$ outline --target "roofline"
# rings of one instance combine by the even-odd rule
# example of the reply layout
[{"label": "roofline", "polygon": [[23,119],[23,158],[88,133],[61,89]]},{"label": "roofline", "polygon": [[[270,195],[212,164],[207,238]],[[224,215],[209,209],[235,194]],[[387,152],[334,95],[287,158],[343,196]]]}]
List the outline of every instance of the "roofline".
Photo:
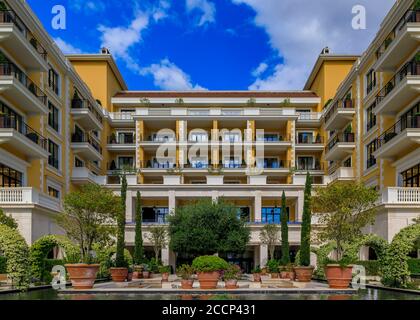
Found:
[{"label": "roofline", "polygon": [[329,61],[358,61],[356,60],[360,58],[360,55],[340,55],[324,54],[320,54],[311,72],[303,89],[305,90],[309,90],[313,83],[322,66],[324,62]]},{"label": "roofline", "polygon": [[105,61],[108,63],[117,79],[120,85],[124,91],[128,91],[128,87],[115,61],[112,55],[110,54],[69,54],[65,56],[72,62],[73,61]]}]

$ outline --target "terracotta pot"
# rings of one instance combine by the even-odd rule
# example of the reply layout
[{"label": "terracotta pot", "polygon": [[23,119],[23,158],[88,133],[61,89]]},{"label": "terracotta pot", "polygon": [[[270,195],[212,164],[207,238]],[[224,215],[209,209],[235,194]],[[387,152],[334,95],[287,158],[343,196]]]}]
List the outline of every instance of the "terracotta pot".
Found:
[{"label": "terracotta pot", "polygon": [[200,288],[203,289],[216,289],[218,281],[220,275],[221,274],[217,271],[213,272],[202,272],[198,273],[198,279],[200,283]]},{"label": "terracotta pot", "polygon": [[126,279],[128,275],[128,268],[110,268],[110,270],[112,281],[117,282],[124,282]]},{"label": "terracotta pot", "polygon": [[237,287],[237,281],[236,279],[233,279],[225,281],[225,288],[228,289],[237,289],[238,285]]},{"label": "terracotta pot", "polygon": [[186,280],[188,279],[182,279],[181,282],[181,288],[184,289],[192,289],[193,287],[194,280],[190,279]]},{"label": "terracotta pot", "polygon": [[345,289],[349,287],[352,277],[352,266],[341,267],[341,266],[337,264],[330,264],[325,267],[325,274],[330,288],[339,289]]},{"label": "terracotta pot", "polygon": [[133,272],[128,272],[127,277],[127,281],[132,281],[133,277]]},{"label": "terracotta pot", "polygon": [[148,278],[150,277],[150,272],[148,271],[143,271],[142,274],[143,278],[147,279]]},{"label": "terracotta pot", "polygon": [[312,276],[314,269],[314,267],[310,266],[307,267],[303,266],[297,266],[299,267],[294,267],[295,277],[296,275],[296,281],[301,282],[311,282]]},{"label": "terracotta pot", "polygon": [[255,273],[253,274],[254,282],[261,282],[261,274],[257,273]]},{"label": "terracotta pot", "polygon": [[280,273],[280,277],[283,279],[293,280],[292,281],[295,279],[295,273],[292,271],[283,271]]},{"label": "terracotta pot", "polygon": [[96,278],[96,276],[100,266],[99,264],[66,264],[65,266],[74,289],[92,289]]},{"label": "terracotta pot", "polygon": [[162,276],[162,281],[167,282],[169,278],[169,273],[163,273]]},{"label": "terracotta pot", "polygon": [[279,278],[279,273],[271,273],[271,277],[272,279],[276,279]]},{"label": "terracotta pot", "polygon": [[193,300],[193,296],[191,295],[181,295],[181,300]]},{"label": "terracotta pot", "polygon": [[133,274],[133,279],[139,279],[143,278],[143,276],[142,272],[134,271]]},{"label": "terracotta pot", "polygon": [[267,274],[267,270],[265,267],[261,269],[261,275],[266,275]]}]

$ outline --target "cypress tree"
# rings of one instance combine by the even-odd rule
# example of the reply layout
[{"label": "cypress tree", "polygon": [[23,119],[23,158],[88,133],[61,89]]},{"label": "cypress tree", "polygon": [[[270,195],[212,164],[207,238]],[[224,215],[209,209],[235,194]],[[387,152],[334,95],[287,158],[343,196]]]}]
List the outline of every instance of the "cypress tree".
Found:
[{"label": "cypress tree", "polygon": [[286,204],[286,198],[285,193],[283,190],[282,196],[282,200],[281,221],[281,234],[282,244],[281,248],[282,254],[281,264],[286,265],[290,263],[289,245],[288,236],[288,218]]},{"label": "cypress tree", "polygon": [[125,263],[124,257],[125,239],[125,220],[126,202],[127,184],[126,175],[123,173],[121,177],[121,190],[122,212],[118,215],[117,222],[117,243],[116,256],[115,267],[128,267]]},{"label": "cypress tree", "polygon": [[143,249],[142,228],[142,215],[141,198],[140,193],[141,192],[137,191],[136,200],[136,205],[135,226],[135,238],[134,253],[133,260],[135,265],[140,265],[143,261],[144,253]]},{"label": "cypress tree", "polygon": [[310,244],[311,222],[311,202],[312,178],[308,171],[306,179],[304,195],[304,202],[302,222],[301,233],[300,261],[301,266],[310,266]]}]

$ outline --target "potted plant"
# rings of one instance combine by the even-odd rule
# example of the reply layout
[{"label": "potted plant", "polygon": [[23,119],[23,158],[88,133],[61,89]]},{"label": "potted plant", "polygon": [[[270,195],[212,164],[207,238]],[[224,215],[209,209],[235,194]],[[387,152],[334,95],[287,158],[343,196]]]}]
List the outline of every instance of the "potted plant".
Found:
[{"label": "potted plant", "polygon": [[181,288],[184,289],[192,289],[194,281],[192,277],[194,273],[194,270],[192,266],[185,264],[183,265],[181,265],[178,269],[178,273],[181,278]]},{"label": "potted plant", "polygon": [[147,264],[143,264],[142,275],[144,279],[146,279],[150,278],[150,276],[149,265]]},{"label": "potted plant", "polygon": [[200,256],[193,260],[192,266],[197,273],[201,289],[215,289],[220,276],[220,272],[226,270],[229,266],[227,262],[223,259],[217,256]]},{"label": "potted plant", "polygon": [[268,272],[271,274],[271,278],[279,278],[279,263],[277,260],[273,259],[272,259],[267,262],[267,264]]},{"label": "potted plant", "polygon": [[312,187],[312,178],[308,172],[307,174],[304,193],[304,203],[302,221],[301,233],[301,237],[300,258],[298,266],[295,266],[293,269],[298,282],[310,282],[312,278],[314,267],[310,265],[310,251],[311,229],[311,209]]},{"label": "potted plant", "polygon": [[223,277],[225,284],[226,289],[235,289],[239,286],[237,286],[237,282],[240,276],[240,270],[239,266],[233,264],[229,264],[229,265],[226,271],[224,272]]},{"label": "potted plant", "polygon": [[133,272],[134,274],[133,267],[134,266],[129,266],[128,269],[127,279],[128,283],[130,281],[132,281],[133,277]]},{"label": "potted plant", "polygon": [[143,265],[134,265],[133,270],[133,279],[139,279],[143,278]]},{"label": "potted plant", "polygon": [[92,256],[92,247],[94,243],[109,239],[114,232],[114,228],[110,222],[115,221],[116,217],[121,211],[121,201],[113,192],[95,184],[88,184],[80,187],[78,191],[70,192],[64,199],[64,213],[57,215],[57,224],[66,231],[68,237],[72,239],[79,244],[81,260],[79,264],[65,264],[66,268],[74,289],[92,289],[100,264],[93,264],[94,260]]},{"label": "potted plant", "polygon": [[293,264],[290,263],[290,264],[285,265],[280,267],[280,275],[281,279],[287,279],[293,281],[295,280],[295,273],[293,270]]},{"label": "potted plant", "polygon": [[336,246],[336,259],[325,266],[325,273],[328,283],[331,288],[343,289],[348,288],[352,277],[352,269],[351,260],[345,255],[343,248],[347,245],[359,240],[362,235],[362,228],[369,224],[373,224],[375,220],[378,195],[377,191],[361,183],[351,182],[338,182],[323,188],[317,188],[313,208],[319,222],[324,227],[316,233],[321,242],[333,241]]},{"label": "potted plant", "polygon": [[167,266],[159,266],[159,273],[161,273],[162,277],[162,281],[166,282],[168,281],[171,268],[168,264]]},{"label": "potted plant", "polygon": [[261,275],[262,271],[260,267],[258,266],[257,266],[252,270],[253,278],[254,282],[261,282]]}]

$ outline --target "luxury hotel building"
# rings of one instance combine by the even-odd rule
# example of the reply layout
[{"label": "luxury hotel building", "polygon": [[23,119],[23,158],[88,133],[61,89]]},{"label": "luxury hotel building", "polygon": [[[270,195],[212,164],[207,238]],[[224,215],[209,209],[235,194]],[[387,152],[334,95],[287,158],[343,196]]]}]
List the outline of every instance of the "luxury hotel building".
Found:
[{"label": "luxury hotel building", "polygon": [[[224,198],[238,206],[238,215],[247,220],[251,229],[251,240],[245,254],[228,258],[241,262],[248,270],[253,264],[265,265],[268,248],[260,243],[259,232],[265,223],[280,223],[282,191],[286,192],[290,242],[294,251],[299,247],[305,176],[309,170],[316,185],[322,186],[339,181],[357,180],[378,189],[381,195],[376,223],[365,232],[374,232],[388,241],[402,228],[412,223],[413,218],[420,215],[420,106],[420,11],[413,10],[413,1],[398,1],[384,20],[376,37],[362,56],[332,55],[326,49],[320,55],[303,90],[291,92],[217,91],[173,92],[161,91],[129,91],[110,53],[105,48],[97,55],[63,55],[24,0],[0,1],[0,150],[0,207],[18,221],[20,231],[29,245],[42,235],[62,232],[54,223],[54,216],[62,210],[62,197],[85,183],[97,183],[120,193],[119,169],[130,167],[137,169],[128,175],[126,243],[129,248],[134,244],[134,213],[136,192],[140,190],[142,198],[145,246],[151,250],[147,235],[149,226],[166,223],[166,218],[175,208],[200,198]],[[164,248],[162,255],[164,262],[174,265],[176,258],[173,253]],[[369,259],[368,250],[362,250],[361,259]]]}]

